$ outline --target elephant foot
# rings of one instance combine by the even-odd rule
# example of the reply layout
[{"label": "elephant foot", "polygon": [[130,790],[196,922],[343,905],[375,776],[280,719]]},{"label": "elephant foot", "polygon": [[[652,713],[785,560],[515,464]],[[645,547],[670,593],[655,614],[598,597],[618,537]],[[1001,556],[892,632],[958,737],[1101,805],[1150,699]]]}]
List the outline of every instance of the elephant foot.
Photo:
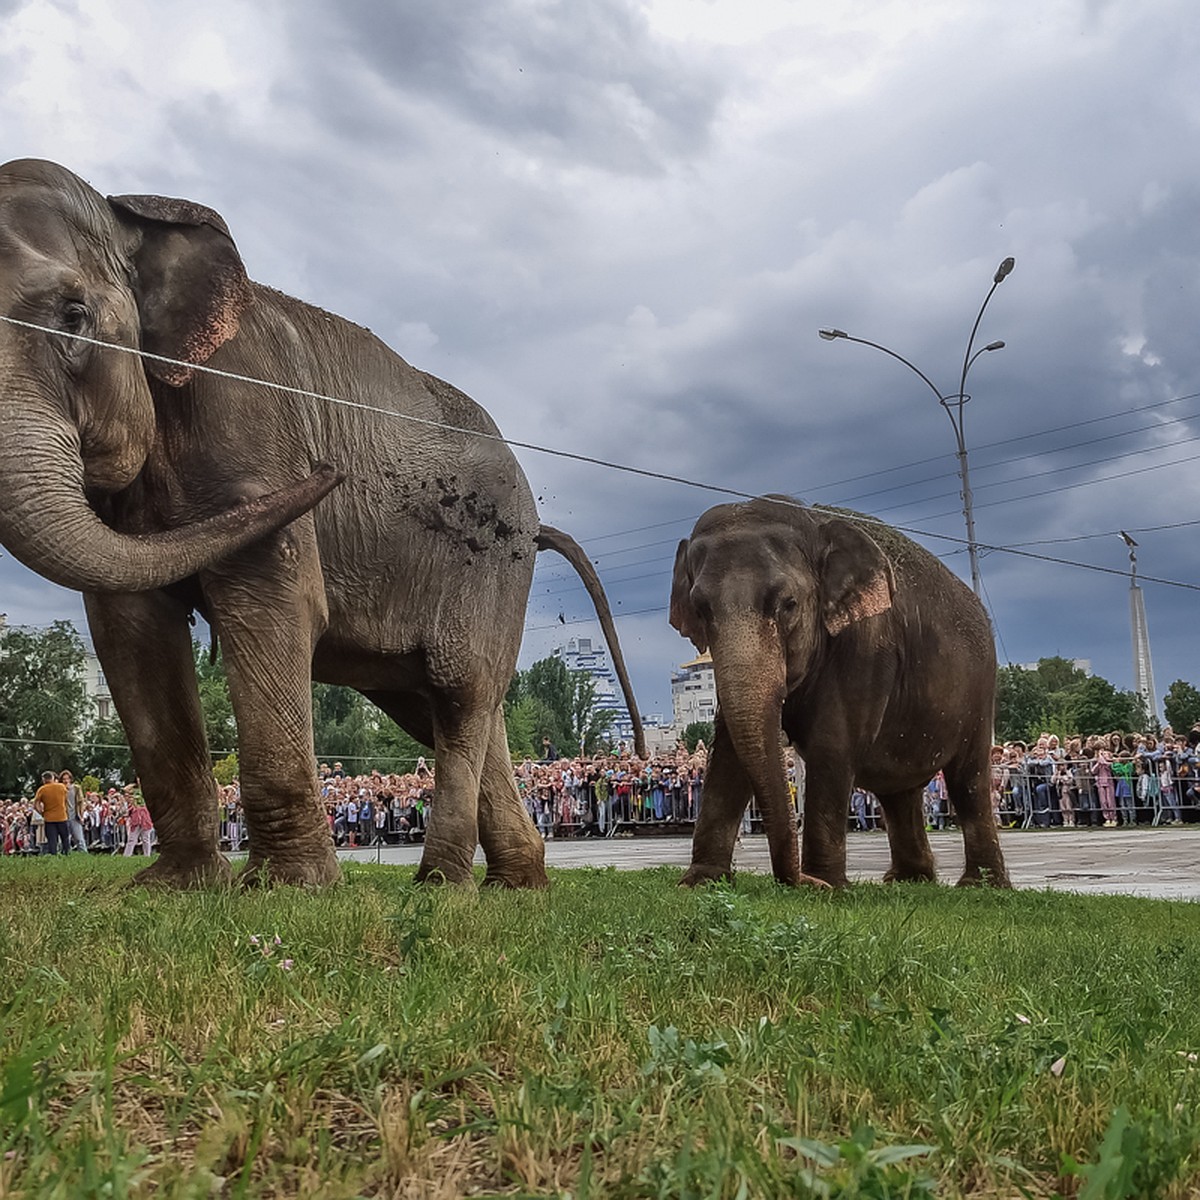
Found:
[{"label": "elephant foot", "polygon": [[238,884],[245,889],[285,885],[314,890],[326,888],[342,880],[340,866],[332,852],[305,857],[274,858],[257,854],[252,850],[248,861],[238,877]]},{"label": "elephant foot", "polygon": [[830,890],[843,888],[848,886],[848,881],[844,876],[838,881],[831,881],[801,872],[793,878],[782,879],[778,881],[792,887],[809,887],[820,890]]},{"label": "elephant foot", "polygon": [[1003,889],[1011,889],[1012,885],[1004,865],[992,866],[993,867],[968,865],[955,886],[960,887],[989,887]]},{"label": "elephant foot", "polygon": [[545,889],[549,887],[549,881],[544,868],[530,869],[522,873],[502,872],[494,872],[489,868],[482,886],[509,889]]},{"label": "elephant foot", "polygon": [[440,862],[425,853],[414,877],[414,882],[421,885],[454,886],[473,886],[475,881],[473,868],[470,862],[465,865],[454,862]]},{"label": "elephant foot", "polygon": [[886,883],[937,883],[936,869],[931,865],[905,866],[900,867],[893,865],[885,874],[882,880]]},{"label": "elephant foot", "polygon": [[805,870],[801,868],[798,873],[786,877],[776,876],[780,883],[793,887],[813,887],[819,889],[831,889],[840,890],[849,887],[849,880],[843,868],[831,868],[827,870]]},{"label": "elephant foot", "polygon": [[486,873],[483,886],[511,889],[544,889],[550,887],[545,868],[545,845],[540,836],[534,834],[528,838],[523,836],[507,839],[501,849],[495,844],[485,845]]},{"label": "elephant foot", "polygon": [[502,864],[488,863],[483,886],[508,889],[544,889],[549,887],[549,880],[545,870],[544,862],[539,859],[522,863],[506,862]]},{"label": "elephant foot", "polygon": [[183,859],[161,855],[151,864],[136,874],[129,883],[134,886],[177,890],[190,890],[228,886],[232,879],[231,868],[224,857],[215,851],[210,854]]},{"label": "elephant foot", "polygon": [[734,872],[732,867],[724,867],[702,864],[692,864],[679,882],[679,886],[692,888],[713,882],[725,882],[732,883],[734,879]]}]

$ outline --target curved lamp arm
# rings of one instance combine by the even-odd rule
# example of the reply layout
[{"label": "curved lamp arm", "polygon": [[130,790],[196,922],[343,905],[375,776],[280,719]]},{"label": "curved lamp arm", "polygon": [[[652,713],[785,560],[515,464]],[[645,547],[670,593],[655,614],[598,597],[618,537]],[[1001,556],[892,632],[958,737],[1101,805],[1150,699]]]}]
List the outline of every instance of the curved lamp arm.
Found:
[{"label": "curved lamp arm", "polygon": [[850,335],[839,329],[822,329],[818,331],[818,336],[829,341],[841,339],[871,347],[896,359],[921,378],[939,400],[943,400],[942,394],[929,378],[914,364],[896,352],[883,345]]},{"label": "curved lamp arm", "polygon": [[[995,272],[992,285],[987,294],[976,317],[966,348],[960,380],[959,395],[964,395],[966,378],[971,365],[978,354],[973,357],[971,353],[977,331],[989,302],[998,286],[1011,273],[1015,266],[1015,257],[1009,256],[1002,261]],[[989,344],[984,350],[1003,348],[1003,342]]]}]

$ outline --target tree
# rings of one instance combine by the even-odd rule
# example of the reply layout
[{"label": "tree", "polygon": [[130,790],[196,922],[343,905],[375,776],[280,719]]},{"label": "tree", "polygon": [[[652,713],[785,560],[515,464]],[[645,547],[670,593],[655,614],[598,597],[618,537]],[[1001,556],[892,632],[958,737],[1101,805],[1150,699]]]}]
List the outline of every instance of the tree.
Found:
[{"label": "tree", "polygon": [[1170,686],[1164,698],[1164,714],[1169,725],[1176,733],[1183,733],[1190,730],[1200,719],[1200,692],[1189,683],[1182,680],[1175,680]]},{"label": "tree", "polygon": [[550,729],[555,723],[542,701],[533,696],[523,696],[515,700],[505,700],[505,719],[509,752],[514,759],[541,757],[542,752],[542,729]]},{"label": "tree", "polygon": [[1000,668],[997,674],[995,724],[997,737],[1002,741],[1029,740],[1040,719],[1045,707],[1046,694],[1043,682],[1037,672],[1010,665]]},{"label": "tree", "polygon": [[569,672],[561,658],[550,656],[532,664],[526,672],[518,672],[514,685],[518,700],[527,697],[539,702],[533,709],[536,721],[534,733],[535,757],[541,757],[543,740],[547,738],[562,754],[571,753],[579,744],[572,727],[572,714],[574,695]]},{"label": "tree", "polygon": [[0,790],[9,793],[29,788],[44,769],[77,769],[78,734],[92,708],[84,684],[85,645],[70,622],[58,621],[43,629],[5,628],[0,638]]},{"label": "tree", "polygon": [[1080,690],[1077,732],[1085,736],[1116,731],[1139,731],[1147,728],[1147,714],[1141,697],[1136,693],[1119,690],[1107,680],[1096,675],[1086,679]]},{"label": "tree", "polygon": [[689,753],[695,752],[698,744],[702,739],[708,749],[712,747],[714,735],[714,723],[707,721],[691,722],[683,731],[683,739]]},{"label": "tree", "polygon": [[405,773],[413,770],[418,757],[429,753],[429,749],[409,735],[354,689],[315,682],[313,686],[314,748],[320,762],[342,761],[349,773],[358,774],[377,769],[386,773]]},{"label": "tree", "polygon": [[236,750],[238,744],[237,727],[223,661],[198,641],[193,640],[193,651],[196,677],[208,745],[211,752],[224,756]]},{"label": "tree", "polygon": [[123,726],[118,718],[114,716],[92,722],[83,738],[80,759],[82,765],[101,779],[109,783],[133,781],[134,777],[132,758]]},{"label": "tree", "polygon": [[1060,693],[1077,687],[1088,678],[1087,674],[1072,662],[1059,655],[1038,659],[1035,671],[1042,685],[1048,693]]},{"label": "tree", "polygon": [[223,787],[228,786],[239,778],[239,767],[238,758],[235,753],[231,753],[214,764],[214,776],[218,785]]},{"label": "tree", "polygon": [[595,678],[583,671],[570,672],[572,682],[571,697],[571,732],[574,745],[578,745],[584,755],[592,755],[609,744],[608,734],[615,720],[615,714],[612,709],[599,707],[596,703],[597,694]]},{"label": "tree", "polygon": [[541,757],[544,737],[562,754],[593,754],[606,744],[615,716],[613,711],[597,705],[596,680],[585,671],[569,671],[561,658],[550,656],[532,664],[528,671],[516,673],[506,698],[506,723],[510,721],[510,749],[515,753],[530,753],[525,748],[526,740],[532,743],[532,757]]},{"label": "tree", "polygon": [[1054,733],[1062,737],[1078,734],[1085,736],[1117,730],[1127,731],[1144,730],[1148,725],[1148,716],[1140,697],[1132,692],[1121,691],[1102,677],[1089,675],[1061,657],[1042,658],[1032,670],[1010,665],[998,670],[996,701],[996,734],[1001,741],[1020,740],[1029,742],[1043,732]]},{"label": "tree", "polygon": [[375,727],[374,747],[377,755],[376,763],[382,772],[402,774],[413,772],[418,758],[432,754],[432,749],[410,735],[373,705],[364,700]]}]

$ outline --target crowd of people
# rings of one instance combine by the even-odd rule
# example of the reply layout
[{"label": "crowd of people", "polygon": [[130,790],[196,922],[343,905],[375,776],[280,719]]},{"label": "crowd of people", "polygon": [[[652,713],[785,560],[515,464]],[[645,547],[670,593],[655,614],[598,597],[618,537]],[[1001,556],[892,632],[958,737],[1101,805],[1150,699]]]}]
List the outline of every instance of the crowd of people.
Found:
[{"label": "crowd of people", "polygon": [[70,771],[45,771],[41,778],[41,785],[32,797],[10,798],[0,803],[0,845],[4,854],[67,854],[73,849],[77,851],[133,854],[140,845],[143,854],[150,854],[154,843],[152,819],[136,782],[99,791],[84,791]]},{"label": "crowd of people", "polygon": [[[605,836],[624,824],[647,822],[663,824],[693,821],[698,811],[707,753],[702,741],[693,753],[680,746],[672,753],[643,760],[625,753],[563,759],[552,753],[537,761],[527,757],[513,768],[517,789],[532,819],[545,838],[572,836]],[[434,772],[422,757],[412,773],[349,776],[340,762],[319,764],[321,791],[335,844],[348,847],[421,840],[435,796]]]},{"label": "crowd of people", "polygon": [[1025,827],[1080,826],[1114,827],[1141,824],[1178,824],[1200,820],[1200,794],[1197,790],[1200,730],[1177,736],[1169,728],[1160,735],[1114,733],[1082,739],[1075,736],[1062,743],[1056,735],[1044,733],[1031,746],[1018,741],[993,748],[992,786],[993,804],[1000,824]]},{"label": "crowd of people", "polygon": [[[1045,732],[1030,744],[1019,740],[993,746],[991,756],[991,802],[997,825],[1006,828],[1095,827],[1200,823],[1200,729],[1181,737],[1168,729],[1160,735],[1115,733],[1065,739]],[[944,777],[940,772],[925,785],[923,800],[926,828],[940,831],[954,822]],[[873,795],[856,787],[851,798],[851,827],[860,830],[882,828],[882,814]]]},{"label": "crowd of people", "polygon": [[[996,822],[1004,828],[1108,827],[1200,821],[1200,731],[1183,736],[1114,734],[1064,740],[1046,732],[1031,744],[1015,740],[992,748],[991,799]],[[636,825],[687,828],[698,816],[708,752],[702,742],[691,752],[680,742],[673,751],[643,760],[629,753],[562,758],[552,751],[539,761],[527,758],[514,766],[515,785],[534,823],[545,838],[605,836]],[[46,772],[34,798],[11,798],[0,805],[0,840],[4,853],[67,853],[71,848],[93,852],[150,854],[154,830],[136,783],[84,792],[68,772]],[[436,797],[434,769],[421,757],[410,773],[350,775],[341,762],[319,764],[320,795],[335,845],[350,848],[421,841]],[[248,835],[237,781],[219,789],[221,843],[225,849],[241,850]],[[955,818],[940,772],[923,789],[927,828],[944,830]],[[878,800],[859,786],[849,796],[847,817],[850,828],[865,831],[883,828]],[[785,756],[792,798],[799,814],[803,813],[804,763],[789,750]],[[757,827],[758,811],[752,803],[742,820],[745,832]]]}]

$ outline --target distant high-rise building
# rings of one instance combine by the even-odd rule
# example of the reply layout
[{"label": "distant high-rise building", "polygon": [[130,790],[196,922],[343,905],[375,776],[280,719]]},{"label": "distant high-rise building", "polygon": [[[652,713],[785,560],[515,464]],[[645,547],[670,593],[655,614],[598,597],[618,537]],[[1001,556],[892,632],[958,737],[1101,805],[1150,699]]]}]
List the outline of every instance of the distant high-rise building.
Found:
[{"label": "distant high-rise building", "polygon": [[705,652],[689,662],[682,664],[671,680],[674,727],[680,734],[691,724],[699,722],[713,722],[715,718],[717,699],[714,668],[711,654]]},{"label": "distant high-rise building", "polygon": [[632,722],[609,660],[607,647],[594,643],[590,637],[576,637],[568,640],[565,646],[554,647],[552,656],[561,659],[569,671],[582,671],[591,676],[595,684],[595,705],[598,709],[611,711],[615,714],[610,733],[614,739],[631,742],[633,735]]}]

